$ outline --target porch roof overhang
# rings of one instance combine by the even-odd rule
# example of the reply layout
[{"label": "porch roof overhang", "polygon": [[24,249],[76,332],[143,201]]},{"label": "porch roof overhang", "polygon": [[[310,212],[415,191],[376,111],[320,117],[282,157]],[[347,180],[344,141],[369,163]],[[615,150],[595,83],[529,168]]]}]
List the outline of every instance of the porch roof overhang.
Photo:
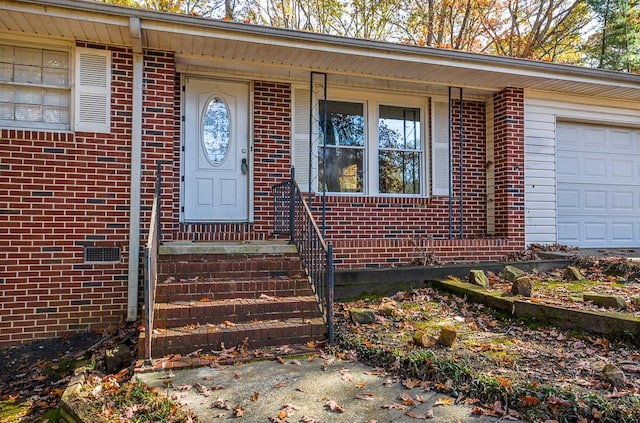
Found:
[{"label": "porch roof overhang", "polygon": [[605,71],[574,66],[432,48],[311,33],[139,9],[81,0],[0,0],[0,36],[29,35],[55,39],[127,46],[137,51],[142,48],[174,52],[179,66],[197,70],[221,70],[295,81],[308,81],[310,71],[324,72],[343,80],[369,80],[377,84],[385,82],[409,86],[421,85],[436,93],[444,93],[449,86],[465,88],[478,95],[488,94],[506,87],[516,87],[564,94],[619,100],[637,101],[640,97],[640,75]]}]

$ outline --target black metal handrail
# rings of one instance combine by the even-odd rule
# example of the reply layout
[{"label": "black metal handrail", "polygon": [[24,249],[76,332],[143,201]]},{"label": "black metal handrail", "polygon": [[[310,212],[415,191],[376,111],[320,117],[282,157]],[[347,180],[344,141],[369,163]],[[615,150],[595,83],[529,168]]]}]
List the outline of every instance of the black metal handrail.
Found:
[{"label": "black metal handrail", "polygon": [[145,310],[144,314],[145,340],[146,358],[149,363],[152,359],[152,341],[156,290],[158,269],[158,253],[161,237],[161,213],[160,200],[162,187],[161,184],[162,177],[161,172],[161,163],[157,163],[157,175],[154,198],[152,207],[148,238],[144,250],[144,268],[143,272],[144,278],[144,290]]},{"label": "black metal handrail", "polygon": [[327,324],[329,344],[333,344],[334,335],[333,320],[334,281],[333,248],[331,244],[325,242],[316,224],[309,207],[303,196],[295,179],[295,171],[292,167],[290,179],[274,186],[272,190],[274,195],[274,233],[289,234],[291,243],[296,245],[303,265],[311,282],[319,305]]}]

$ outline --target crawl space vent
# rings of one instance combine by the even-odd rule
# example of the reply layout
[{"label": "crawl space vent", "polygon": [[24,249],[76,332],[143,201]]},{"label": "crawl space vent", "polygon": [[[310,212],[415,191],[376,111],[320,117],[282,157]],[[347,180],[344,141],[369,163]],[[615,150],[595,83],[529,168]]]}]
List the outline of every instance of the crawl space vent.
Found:
[{"label": "crawl space vent", "polygon": [[84,262],[118,262],[121,260],[121,256],[120,247],[85,247],[84,254]]}]

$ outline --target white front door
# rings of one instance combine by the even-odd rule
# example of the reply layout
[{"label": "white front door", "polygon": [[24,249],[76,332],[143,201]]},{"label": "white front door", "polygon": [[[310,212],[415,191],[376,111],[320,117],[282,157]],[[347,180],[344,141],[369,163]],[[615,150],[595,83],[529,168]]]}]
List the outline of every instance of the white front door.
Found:
[{"label": "white front door", "polygon": [[249,217],[249,180],[250,172],[248,99],[249,95],[249,85],[244,83],[192,78],[188,77],[185,81],[183,147],[183,221],[188,222],[247,222]]}]

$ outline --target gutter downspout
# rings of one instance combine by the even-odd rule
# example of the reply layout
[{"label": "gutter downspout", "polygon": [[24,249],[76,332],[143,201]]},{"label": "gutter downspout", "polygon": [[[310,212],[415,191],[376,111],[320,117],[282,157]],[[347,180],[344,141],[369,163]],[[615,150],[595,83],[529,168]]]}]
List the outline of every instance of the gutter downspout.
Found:
[{"label": "gutter downspout", "polygon": [[130,17],[130,31],[133,54],[133,77],[131,147],[130,210],[129,239],[128,287],[127,302],[127,322],[137,321],[138,316],[139,265],[140,253],[140,222],[142,155],[142,151],[143,67],[142,41],[140,19],[136,17]]}]

